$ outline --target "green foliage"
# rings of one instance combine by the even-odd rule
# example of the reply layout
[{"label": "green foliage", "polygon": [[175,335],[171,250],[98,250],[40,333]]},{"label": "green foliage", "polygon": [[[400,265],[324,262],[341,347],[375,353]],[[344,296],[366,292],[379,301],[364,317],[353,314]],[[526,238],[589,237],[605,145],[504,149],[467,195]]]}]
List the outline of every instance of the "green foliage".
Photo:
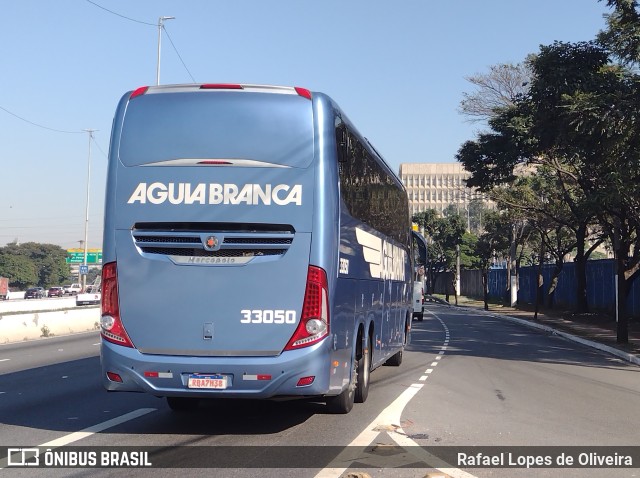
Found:
[{"label": "green foliage", "polygon": [[607,23],[607,30],[599,32],[598,40],[603,46],[609,50],[625,64],[638,63],[640,60],[640,15],[638,11],[638,4],[636,0],[607,0],[607,5],[615,10],[610,14],[605,16]]},{"label": "green foliage", "polygon": [[[615,251],[623,284],[621,288],[622,294],[629,290],[630,281],[640,274],[640,186],[640,74],[624,65],[640,63],[640,17],[637,0],[608,0],[607,4],[615,10],[608,18],[608,30],[600,35],[597,42],[564,43],[558,42],[540,48],[539,53],[526,61],[532,74],[528,92],[515,100],[512,106],[497,110],[489,122],[491,131],[463,144],[456,157],[473,176],[466,183],[489,192],[501,206],[528,212],[526,216],[513,221],[529,225],[535,232],[530,243],[535,248],[545,247],[555,255],[557,266],[569,246],[576,248],[576,270],[583,268],[590,251],[585,249],[585,241],[591,230],[607,236]],[[578,309],[586,308],[586,279],[578,272]],[[516,168],[523,164],[531,178],[529,184],[517,184]],[[481,236],[478,247],[485,252],[491,243]],[[623,64],[614,63],[612,53],[621,59]],[[619,321],[619,331],[627,322]]]},{"label": "green foliage", "polygon": [[10,244],[0,250],[0,274],[9,278],[11,286],[22,288],[35,285],[47,288],[51,286],[62,284],[70,276],[70,269],[66,262],[67,252],[62,248],[55,245],[30,242],[18,245]]},{"label": "green foliage", "polygon": [[429,257],[430,267],[438,271],[447,271],[455,270],[456,258],[456,247],[462,244],[466,226],[466,221],[458,214],[452,214],[446,217],[440,217],[436,210],[431,209],[416,214],[412,217],[413,222],[417,223],[425,233],[429,245],[429,249],[428,253]]},{"label": "green foliage", "polygon": [[28,257],[7,253],[4,248],[0,250],[0,276],[8,278],[10,286],[22,289],[38,283],[38,279],[37,266]]}]

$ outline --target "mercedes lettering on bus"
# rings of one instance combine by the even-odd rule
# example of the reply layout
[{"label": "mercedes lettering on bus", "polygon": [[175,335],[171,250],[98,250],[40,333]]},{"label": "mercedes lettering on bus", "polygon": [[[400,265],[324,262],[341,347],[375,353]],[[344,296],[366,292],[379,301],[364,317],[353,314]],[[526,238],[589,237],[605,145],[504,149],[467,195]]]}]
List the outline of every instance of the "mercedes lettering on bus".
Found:
[{"label": "mercedes lettering on bus", "polygon": [[368,396],[370,372],[384,364],[399,366],[411,331],[413,262],[407,194],[399,179],[329,96],[300,88],[236,84],[190,84],[139,88],[122,96],[113,123],[108,167],[103,254],[101,329],[102,384],[108,391],[143,392],[165,398],[173,410],[186,410],[205,398],[268,399],[309,398],[326,403],[328,411],[346,413]]}]

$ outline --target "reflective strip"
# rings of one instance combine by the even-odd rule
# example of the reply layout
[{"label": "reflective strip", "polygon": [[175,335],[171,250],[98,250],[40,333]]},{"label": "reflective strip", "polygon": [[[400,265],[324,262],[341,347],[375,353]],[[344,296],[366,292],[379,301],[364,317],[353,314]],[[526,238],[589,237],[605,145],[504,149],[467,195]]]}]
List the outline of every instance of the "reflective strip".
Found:
[{"label": "reflective strip", "polygon": [[253,375],[245,374],[242,376],[243,380],[249,381],[266,380],[271,380],[271,375],[261,374],[257,375]]}]

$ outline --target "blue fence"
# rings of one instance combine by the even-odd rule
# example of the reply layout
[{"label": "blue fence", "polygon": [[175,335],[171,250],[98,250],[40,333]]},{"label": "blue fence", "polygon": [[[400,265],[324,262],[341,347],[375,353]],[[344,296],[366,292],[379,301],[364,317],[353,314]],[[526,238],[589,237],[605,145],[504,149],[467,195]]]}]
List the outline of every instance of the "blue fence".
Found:
[{"label": "blue fence", "polygon": [[[615,262],[610,259],[588,261],[586,271],[587,279],[587,300],[590,308],[615,313]],[[560,275],[554,299],[554,304],[567,309],[576,307],[576,286],[575,263],[569,262],[564,265]],[[538,267],[533,266],[519,268],[519,281],[518,302],[523,303],[535,303]],[[494,299],[504,299],[506,292],[507,271],[503,269],[492,269],[489,274],[489,296]],[[636,279],[632,284],[627,303],[629,313],[635,317],[640,317],[640,280]],[[549,288],[554,267],[553,265],[545,265],[542,270],[546,305],[546,295]]]}]

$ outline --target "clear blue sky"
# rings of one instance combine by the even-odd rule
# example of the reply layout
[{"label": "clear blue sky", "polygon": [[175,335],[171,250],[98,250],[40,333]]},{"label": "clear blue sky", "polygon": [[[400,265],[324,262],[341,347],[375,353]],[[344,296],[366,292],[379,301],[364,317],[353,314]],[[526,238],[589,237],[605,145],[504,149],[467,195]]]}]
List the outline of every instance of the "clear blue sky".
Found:
[{"label": "clear blue sky", "polygon": [[155,84],[158,16],[176,16],[165,26],[187,70],[164,34],[162,44],[161,84],[199,82],[240,82],[300,86],[330,94],[397,172],[400,162],[452,162],[461,143],[473,138],[479,126],[470,124],[457,111],[463,92],[472,90],[465,77],[485,71],[492,64],[521,62],[527,55],[556,40],[573,42],[592,39],[604,26],[605,3],[594,0],[247,0],[240,2],[212,0],[93,0],[98,4],[136,22],[114,15],[83,0],[24,0],[5,4],[0,35],[2,70],[0,77],[0,107],[40,126],[73,133],[58,132],[34,126],[0,109],[0,246],[14,240],[54,243],[66,248],[77,247],[84,234],[88,136],[82,129],[98,129],[92,149],[88,247],[101,248],[106,161],[112,117],[120,95],[139,86]]}]

